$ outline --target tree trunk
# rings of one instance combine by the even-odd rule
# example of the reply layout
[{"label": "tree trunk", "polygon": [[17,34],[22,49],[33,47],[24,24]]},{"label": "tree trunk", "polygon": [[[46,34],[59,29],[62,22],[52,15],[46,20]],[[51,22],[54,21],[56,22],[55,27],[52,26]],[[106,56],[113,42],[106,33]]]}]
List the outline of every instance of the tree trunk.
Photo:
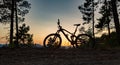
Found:
[{"label": "tree trunk", "polygon": [[93,26],[92,24],[93,32],[93,34],[92,32],[94,40],[93,47],[95,46],[95,38],[94,27],[94,22],[95,24],[94,17],[94,0],[92,1],[93,11],[93,18],[92,16],[93,24],[92,22]]},{"label": "tree trunk", "polygon": [[108,34],[109,40],[111,38],[110,33],[110,25],[109,16],[107,11],[109,6],[107,2],[107,0],[105,0],[105,8],[106,12],[105,10],[106,16],[105,14],[107,25],[108,30]]},{"label": "tree trunk", "polygon": [[109,40],[111,38],[110,31],[110,27],[109,22],[107,28],[108,28],[108,32]]},{"label": "tree trunk", "polygon": [[17,9],[17,3],[15,1],[15,10],[16,22],[16,42],[15,44],[18,48],[18,22]]},{"label": "tree trunk", "polygon": [[10,45],[14,44],[13,43],[13,31],[14,19],[14,0],[12,0],[12,6],[11,13],[11,17],[10,30]]},{"label": "tree trunk", "polygon": [[116,28],[117,38],[118,43],[120,44],[120,39],[119,41],[120,35],[120,25],[118,15],[117,9],[117,5],[115,4],[117,4],[117,0],[111,0],[112,4],[111,2],[112,6],[112,8],[114,20],[115,28]]},{"label": "tree trunk", "polygon": [[92,19],[93,23],[92,22],[93,26],[92,24],[93,31],[92,35],[93,33],[93,37],[95,37],[94,30],[94,0],[93,1],[92,3],[93,7],[93,15]]}]

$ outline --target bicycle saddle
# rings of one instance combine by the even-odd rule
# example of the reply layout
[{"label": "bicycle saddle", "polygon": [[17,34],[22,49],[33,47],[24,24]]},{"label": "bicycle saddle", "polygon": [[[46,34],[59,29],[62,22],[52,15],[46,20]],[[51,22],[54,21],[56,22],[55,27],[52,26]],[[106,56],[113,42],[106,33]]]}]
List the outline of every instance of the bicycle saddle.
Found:
[{"label": "bicycle saddle", "polygon": [[80,24],[74,24],[74,26],[80,26]]}]

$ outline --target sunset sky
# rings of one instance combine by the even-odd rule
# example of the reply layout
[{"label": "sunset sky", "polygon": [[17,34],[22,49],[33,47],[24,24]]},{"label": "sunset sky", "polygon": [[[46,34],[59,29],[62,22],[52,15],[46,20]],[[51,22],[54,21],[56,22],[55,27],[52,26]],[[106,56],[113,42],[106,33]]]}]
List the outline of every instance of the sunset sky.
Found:
[{"label": "sunset sky", "polygon": [[[46,38],[44,37],[48,35],[48,34],[56,32],[57,28],[57,19],[59,18],[61,22],[61,24],[63,27],[71,32],[75,31],[74,30],[74,28],[73,24],[77,23],[81,23],[82,21],[82,19],[80,11],[78,10],[78,6],[82,4],[80,3],[83,3],[84,0],[28,0],[31,4],[31,9],[29,13],[27,14],[25,18],[26,18],[24,23],[25,23],[30,26],[30,33],[34,35],[34,42],[37,43],[42,43],[44,38]],[[9,27],[9,24],[7,25],[0,24],[0,37],[3,37],[7,35],[7,33],[9,33],[8,29],[4,29],[7,27]],[[0,43],[5,43],[6,41],[2,39],[0,39]]]}]

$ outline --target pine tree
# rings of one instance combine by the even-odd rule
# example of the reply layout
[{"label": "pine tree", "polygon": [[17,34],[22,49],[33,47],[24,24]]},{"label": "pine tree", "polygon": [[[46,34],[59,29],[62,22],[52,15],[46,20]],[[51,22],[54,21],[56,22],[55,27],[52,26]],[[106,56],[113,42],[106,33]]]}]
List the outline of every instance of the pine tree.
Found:
[{"label": "pine tree", "polygon": [[[88,21],[83,23],[83,24],[87,24],[91,22],[89,21],[92,21],[92,34],[93,38],[95,38],[95,33],[94,32],[95,28],[94,30],[95,23],[95,19],[94,21],[95,16],[94,15],[95,9],[97,6],[98,2],[94,2],[94,0],[85,0],[84,4],[78,7],[78,8],[83,15],[83,20]],[[93,47],[95,44],[95,39],[94,40],[94,42]],[[96,6],[96,7],[95,8],[95,6]]]},{"label": "pine tree", "polygon": [[116,31],[117,35],[117,40],[120,46],[120,39],[119,41],[120,35],[120,25],[118,13],[117,6],[117,2],[120,1],[120,0],[111,0],[112,9],[114,21]]},{"label": "pine tree", "polygon": [[[6,23],[4,24],[9,23],[10,23],[10,44],[14,43],[13,42],[13,29],[15,21],[16,18],[16,34],[18,31],[18,22],[23,22],[24,20],[24,18],[25,14],[29,13],[30,7],[30,3],[27,2],[29,1],[23,0],[3,0],[0,6],[1,7],[0,12],[1,12],[0,15],[1,15],[0,20],[1,23]],[[17,42],[16,44],[18,44]]]},{"label": "pine tree", "polygon": [[110,1],[104,0],[105,1],[101,4],[103,4],[101,8],[99,13],[103,16],[97,20],[100,22],[96,25],[96,28],[98,28],[102,30],[102,29],[107,27],[108,29],[108,34],[110,39],[110,21],[112,20],[113,16],[112,15],[112,11],[110,3]]},{"label": "pine tree", "polygon": [[94,22],[95,24],[94,17],[95,19],[94,15],[95,9],[97,6],[98,2],[94,2],[94,0],[85,0],[84,4],[78,7],[78,8],[83,15],[83,20],[86,21],[88,21],[83,23],[83,24],[87,24],[90,23],[91,20],[92,22],[93,34],[92,32],[93,36],[94,37],[95,37],[94,28]]},{"label": "pine tree", "polygon": [[[19,27],[18,32],[19,36],[18,34],[18,43],[22,44],[26,44],[31,45],[33,44],[33,34],[29,34],[30,27],[25,24],[21,24],[23,25]],[[14,43],[16,43],[17,39],[16,40],[17,35],[17,33],[14,37]]]}]

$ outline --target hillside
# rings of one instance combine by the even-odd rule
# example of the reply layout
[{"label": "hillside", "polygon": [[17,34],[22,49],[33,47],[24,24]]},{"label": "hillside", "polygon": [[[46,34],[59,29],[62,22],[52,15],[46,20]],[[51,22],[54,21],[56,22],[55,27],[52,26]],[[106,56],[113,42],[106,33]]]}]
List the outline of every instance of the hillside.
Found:
[{"label": "hillside", "polygon": [[94,49],[89,50],[85,49],[87,50],[79,49],[59,49],[55,50],[49,49],[37,49],[33,48],[35,49],[29,48],[30,49],[26,48],[27,49],[23,48],[25,49],[0,49],[0,65],[120,65],[120,61],[119,63],[120,57],[120,50],[92,50]]}]

